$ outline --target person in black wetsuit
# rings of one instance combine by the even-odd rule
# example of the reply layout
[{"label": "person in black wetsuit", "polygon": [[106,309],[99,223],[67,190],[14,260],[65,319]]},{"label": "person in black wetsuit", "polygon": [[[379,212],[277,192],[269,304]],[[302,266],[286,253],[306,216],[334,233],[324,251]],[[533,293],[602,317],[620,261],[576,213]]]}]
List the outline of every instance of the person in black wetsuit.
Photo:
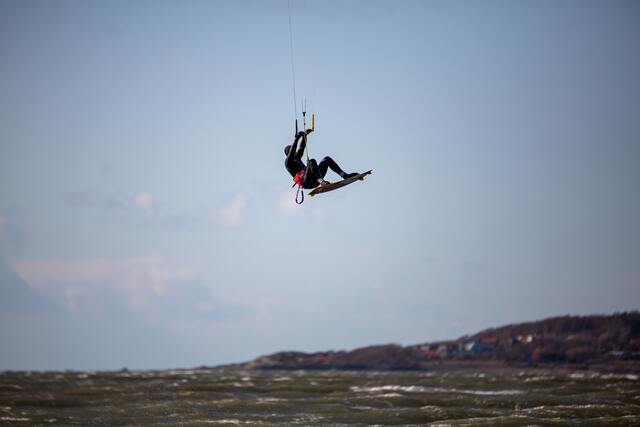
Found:
[{"label": "person in black wetsuit", "polygon": [[[325,157],[318,163],[313,159],[309,159],[306,167],[302,160],[306,144],[306,136],[311,132],[311,128],[305,132],[301,131],[296,134],[293,145],[287,145],[284,150],[286,156],[285,163],[285,167],[294,179],[299,172],[304,171],[304,177],[302,181],[302,188],[307,189],[312,189],[320,185],[329,184],[324,178],[329,168],[344,179],[350,178],[357,175],[357,173],[345,173],[331,157]],[[297,146],[300,141],[300,147]]]}]

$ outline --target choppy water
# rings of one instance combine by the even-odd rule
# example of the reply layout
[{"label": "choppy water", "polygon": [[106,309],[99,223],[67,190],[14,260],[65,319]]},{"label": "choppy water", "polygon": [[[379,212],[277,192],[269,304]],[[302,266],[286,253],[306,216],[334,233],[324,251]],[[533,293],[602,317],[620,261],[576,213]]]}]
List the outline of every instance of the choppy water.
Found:
[{"label": "choppy water", "polygon": [[179,371],[28,373],[0,373],[0,425],[164,425],[187,426],[211,425],[312,426],[396,425],[464,426],[623,426],[640,425],[640,380],[632,375],[562,374],[519,372],[494,374],[465,372],[439,373],[297,372],[252,372],[238,371],[183,370]]}]

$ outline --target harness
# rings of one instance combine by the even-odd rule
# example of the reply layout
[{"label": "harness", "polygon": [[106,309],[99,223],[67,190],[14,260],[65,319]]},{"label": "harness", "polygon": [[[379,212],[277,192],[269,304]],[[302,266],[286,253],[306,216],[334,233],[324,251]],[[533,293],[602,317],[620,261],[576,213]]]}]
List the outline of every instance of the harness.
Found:
[{"label": "harness", "polygon": [[302,190],[302,186],[304,179],[305,175],[305,171],[301,170],[295,176],[294,175],[292,188],[296,186],[297,185],[298,186],[295,200],[297,204],[302,204],[304,200],[304,193]]}]

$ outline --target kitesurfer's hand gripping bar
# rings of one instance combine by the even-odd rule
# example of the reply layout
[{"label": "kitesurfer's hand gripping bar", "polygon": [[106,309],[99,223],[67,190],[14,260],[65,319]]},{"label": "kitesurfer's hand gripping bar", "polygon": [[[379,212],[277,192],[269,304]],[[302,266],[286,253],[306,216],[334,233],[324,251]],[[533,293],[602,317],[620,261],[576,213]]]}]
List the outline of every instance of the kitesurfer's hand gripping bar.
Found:
[{"label": "kitesurfer's hand gripping bar", "polygon": [[306,132],[307,135],[315,130],[315,116],[313,112],[312,115],[312,121],[311,128],[307,129]]},{"label": "kitesurfer's hand gripping bar", "polygon": [[[306,133],[307,135],[315,131],[315,116],[313,112],[312,115],[312,123],[311,128],[306,130]],[[298,121],[296,118],[295,123],[295,136],[297,136],[299,131],[298,130]]]}]

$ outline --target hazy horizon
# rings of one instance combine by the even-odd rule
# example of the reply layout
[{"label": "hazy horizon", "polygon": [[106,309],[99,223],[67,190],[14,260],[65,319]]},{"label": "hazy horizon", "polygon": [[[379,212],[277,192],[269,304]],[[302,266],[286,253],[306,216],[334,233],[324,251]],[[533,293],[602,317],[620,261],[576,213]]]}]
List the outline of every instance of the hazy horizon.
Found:
[{"label": "hazy horizon", "polygon": [[331,156],[348,171],[374,170],[363,182],[295,204],[291,180],[284,168],[283,147],[292,142],[294,114],[287,1],[6,1],[0,2],[0,349],[0,369],[153,369],[234,363],[282,350],[317,351],[390,343],[405,345],[454,338],[491,327],[567,314],[582,315],[638,310],[640,298],[640,25],[640,3],[632,1],[484,2],[409,1],[291,1],[297,96],[316,116],[316,131],[309,139],[311,157]]}]

